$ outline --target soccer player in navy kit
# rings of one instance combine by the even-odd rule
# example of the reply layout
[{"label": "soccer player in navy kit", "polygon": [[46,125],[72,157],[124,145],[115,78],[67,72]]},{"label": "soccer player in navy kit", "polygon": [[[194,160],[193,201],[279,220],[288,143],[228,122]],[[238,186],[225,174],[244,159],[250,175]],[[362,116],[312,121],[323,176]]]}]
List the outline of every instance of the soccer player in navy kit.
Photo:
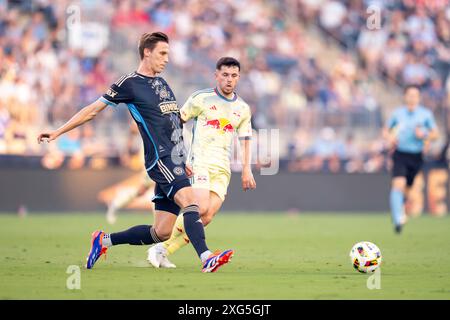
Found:
[{"label": "soccer player in navy kit", "polygon": [[423,163],[422,153],[426,142],[434,140],[438,138],[438,132],[435,120],[432,111],[420,105],[420,91],[418,87],[412,86],[408,86],[405,90],[404,99],[406,104],[398,108],[391,115],[383,132],[384,137],[394,152],[392,157],[393,161],[392,180],[391,184],[390,203],[392,219],[396,233],[400,233],[406,221],[406,216],[404,204],[407,198],[409,189],[413,185],[415,177],[421,170]]},{"label": "soccer player in navy kit", "polygon": [[145,157],[145,165],[150,178],[156,182],[155,194],[160,195],[155,201],[155,220],[153,226],[145,225],[136,226],[121,232],[108,234],[100,230],[96,231],[92,234],[91,247],[87,260],[86,268],[91,269],[100,256],[105,253],[110,246],[122,244],[139,245],[147,245],[163,241],[168,239],[177,216],[173,213],[179,211],[173,209],[180,207],[179,214],[183,214],[185,231],[201,260],[203,272],[214,272],[222,265],[228,262],[233,254],[233,250],[212,253],[206,245],[204,229],[199,214],[199,207],[190,184],[184,163],[184,147],[182,135],[182,126],[179,109],[174,94],[165,80],[157,75],[162,72],[168,62],[169,50],[169,39],[163,32],[143,33],[139,42],[140,65],[136,71],[121,77],[113,84],[105,94],[96,101],[82,109],[66,123],[55,131],[41,133],[38,137],[38,142],[50,141],[92,119],[109,105],[115,107],[119,103],[125,103],[137,125],[143,140]]}]

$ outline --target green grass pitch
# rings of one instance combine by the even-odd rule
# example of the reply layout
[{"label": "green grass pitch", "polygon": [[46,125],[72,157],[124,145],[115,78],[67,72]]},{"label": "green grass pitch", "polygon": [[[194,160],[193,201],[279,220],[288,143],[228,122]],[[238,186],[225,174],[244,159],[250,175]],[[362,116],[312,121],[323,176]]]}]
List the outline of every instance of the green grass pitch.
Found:
[{"label": "green grass pitch", "polygon": [[[436,218],[425,216],[410,220],[401,237],[393,233],[388,214],[302,214],[296,215],[280,214],[240,214],[220,213],[206,231],[210,248],[234,248],[236,253],[231,263],[212,274],[201,274],[199,260],[190,244],[170,258],[178,267],[172,270],[151,268],[145,261],[147,246],[118,246],[110,249],[106,261],[102,257],[91,271],[84,269],[85,258],[90,246],[90,233],[99,227],[111,233],[137,224],[152,223],[151,215],[123,213],[115,226],[108,226],[102,214],[37,214],[22,218],[12,215],[0,215],[0,299],[450,299],[450,217]],[[369,290],[366,285],[369,275],[360,274],[352,268],[348,255],[353,244],[364,239],[380,246],[384,259],[381,269],[381,288]],[[70,290],[66,288],[67,268],[71,265],[81,266],[81,290]]]}]

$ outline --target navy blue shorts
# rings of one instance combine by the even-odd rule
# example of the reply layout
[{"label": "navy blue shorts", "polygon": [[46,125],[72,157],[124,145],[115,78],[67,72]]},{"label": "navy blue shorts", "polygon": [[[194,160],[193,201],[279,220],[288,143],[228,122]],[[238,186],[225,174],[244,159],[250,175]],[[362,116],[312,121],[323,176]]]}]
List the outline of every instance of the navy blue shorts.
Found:
[{"label": "navy blue shorts", "polygon": [[173,196],[182,188],[191,186],[189,179],[186,175],[184,164],[175,164],[172,160],[170,155],[158,160],[154,167],[147,172],[149,176],[156,183],[154,195],[155,195],[152,200],[155,204],[155,210],[166,211],[178,215],[180,208],[174,201]]}]

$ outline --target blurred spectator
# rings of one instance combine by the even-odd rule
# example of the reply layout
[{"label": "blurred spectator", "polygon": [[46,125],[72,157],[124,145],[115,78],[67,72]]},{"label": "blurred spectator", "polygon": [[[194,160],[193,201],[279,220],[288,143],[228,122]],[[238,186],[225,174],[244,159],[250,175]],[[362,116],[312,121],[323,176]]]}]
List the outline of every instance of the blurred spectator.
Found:
[{"label": "blurred spectator", "polygon": [[387,35],[385,29],[372,29],[362,28],[358,38],[357,45],[358,49],[363,61],[365,67],[368,71],[370,75],[376,74],[379,60],[381,59],[384,48],[387,41]]},{"label": "blurred spectator", "polygon": [[385,74],[390,84],[394,84],[400,82],[399,76],[405,62],[405,53],[400,42],[392,33],[387,42],[385,50],[383,50],[383,54],[381,60],[381,69]]},{"label": "blurred spectator", "polygon": [[444,87],[440,78],[439,77],[435,77],[431,80],[431,84],[425,90],[423,94],[423,104],[434,111],[437,111],[438,109],[446,104],[447,95]]}]

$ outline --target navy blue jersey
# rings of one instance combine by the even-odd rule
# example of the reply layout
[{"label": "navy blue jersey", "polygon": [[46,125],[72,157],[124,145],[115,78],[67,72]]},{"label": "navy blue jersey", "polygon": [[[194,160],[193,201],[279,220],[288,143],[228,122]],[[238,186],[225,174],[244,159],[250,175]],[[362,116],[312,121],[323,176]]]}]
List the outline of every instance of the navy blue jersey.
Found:
[{"label": "navy blue jersey", "polygon": [[145,76],[136,72],[121,77],[121,78],[111,86],[105,94],[99,99],[109,105],[116,106],[120,103],[126,104],[133,118],[137,124],[144,143],[145,161],[146,169],[149,170],[153,168],[158,160],[164,156],[171,155],[173,159],[183,159],[185,154],[182,133],[182,124],[179,110],[175,96],[166,81],[160,77],[151,77]]}]

